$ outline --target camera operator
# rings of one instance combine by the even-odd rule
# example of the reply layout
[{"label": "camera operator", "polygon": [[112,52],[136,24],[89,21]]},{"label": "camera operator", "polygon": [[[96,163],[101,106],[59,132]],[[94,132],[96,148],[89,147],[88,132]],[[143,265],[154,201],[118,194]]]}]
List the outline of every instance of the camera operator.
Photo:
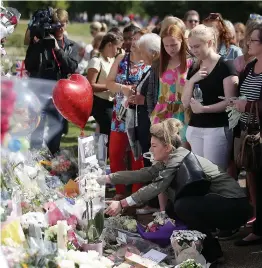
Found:
[{"label": "camera operator", "polygon": [[[62,78],[66,78],[71,74],[75,73],[78,66],[77,58],[78,56],[78,47],[76,43],[68,39],[64,34],[68,21],[68,11],[61,9],[52,9],[50,8],[46,10],[40,10],[35,13],[30,28],[30,43],[26,54],[25,63],[26,70],[30,73],[30,77],[52,80],[58,80]],[[66,122],[54,106],[51,95],[50,99],[43,109],[40,123],[36,130],[31,134],[31,148],[41,149],[43,142],[45,125],[47,122],[47,134],[45,138],[47,147],[48,147],[52,154],[56,153],[59,149],[64,126]]]}]

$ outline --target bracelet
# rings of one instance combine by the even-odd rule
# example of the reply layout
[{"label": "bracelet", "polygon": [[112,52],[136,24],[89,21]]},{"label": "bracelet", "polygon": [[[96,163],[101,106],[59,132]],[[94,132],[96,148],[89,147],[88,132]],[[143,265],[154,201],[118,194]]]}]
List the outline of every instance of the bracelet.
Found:
[{"label": "bracelet", "polygon": [[120,91],[122,91],[122,86],[124,85],[120,84]]},{"label": "bracelet", "polygon": [[121,210],[123,210],[123,207],[120,200],[119,203],[120,201]]}]

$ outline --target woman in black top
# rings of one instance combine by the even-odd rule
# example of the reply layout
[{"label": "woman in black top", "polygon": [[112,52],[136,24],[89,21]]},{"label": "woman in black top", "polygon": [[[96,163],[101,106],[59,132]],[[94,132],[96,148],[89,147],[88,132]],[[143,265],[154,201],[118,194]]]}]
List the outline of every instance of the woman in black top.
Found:
[{"label": "woman in black top", "polygon": [[[199,62],[195,64],[188,74],[187,80],[182,98],[182,102],[186,108],[190,106],[192,110],[192,114],[187,131],[186,137],[191,146],[193,152],[208,159],[222,168],[226,169],[228,165],[228,158],[232,143],[232,132],[228,127],[228,118],[225,110],[228,104],[227,98],[236,96],[238,80],[232,63],[224,60],[216,52],[216,43],[214,30],[210,27],[202,25],[198,25],[189,33],[189,43],[192,52],[197,58]],[[193,92],[196,83],[199,85],[202,92],[202,101],[193,98]],[[221,100],[219,96],[226,97],[226,100]]]}]

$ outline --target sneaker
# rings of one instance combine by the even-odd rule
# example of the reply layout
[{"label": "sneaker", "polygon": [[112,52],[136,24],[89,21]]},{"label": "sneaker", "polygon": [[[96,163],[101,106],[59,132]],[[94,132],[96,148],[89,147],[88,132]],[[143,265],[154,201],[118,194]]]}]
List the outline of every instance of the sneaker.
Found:
[{"label": "sneaker", "polygon": [[232,239],[239,231],[239,229],[234,229],[236,230],[233,230],[221,231],[221,229],[217,235],[218,240],[224,241]]},{"label": "sneaker", "polygon": [[147,206],[143,207],[145,208],[136,209],[136,214],[138,215],[142,215],[151,214],[157,212],[159,212],[159,209],[154,208]]}]

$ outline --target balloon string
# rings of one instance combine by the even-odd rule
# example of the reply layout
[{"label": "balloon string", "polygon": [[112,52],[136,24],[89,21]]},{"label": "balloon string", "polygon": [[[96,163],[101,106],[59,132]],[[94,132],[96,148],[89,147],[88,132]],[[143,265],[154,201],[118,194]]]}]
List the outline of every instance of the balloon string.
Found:
[{"label": "balloon string", "polygon": [[85,137],[85,134],[83,129],[81,129],[80,132],[80,137]]}]

